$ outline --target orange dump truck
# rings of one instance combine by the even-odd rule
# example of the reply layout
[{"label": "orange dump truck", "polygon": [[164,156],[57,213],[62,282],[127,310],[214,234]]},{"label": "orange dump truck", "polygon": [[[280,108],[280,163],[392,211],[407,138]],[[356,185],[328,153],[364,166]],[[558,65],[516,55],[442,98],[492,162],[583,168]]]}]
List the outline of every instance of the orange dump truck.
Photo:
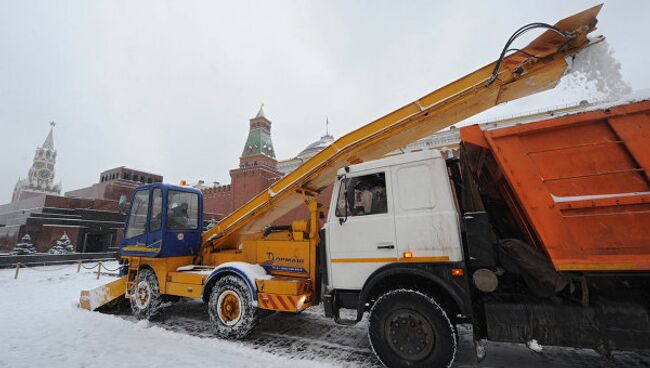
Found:
[{"label": "orange dump truck", "polygon": [[650,325],[648,317],[650,296],[650,100],[537,122],[494,129],[481,129],[478,125],[461,128],[462,156],[456,165],[464,180],[455,180],[462,190],[459,196],[464,215],[467,265],[472,275],[472,291],[475,308],[483,316],[474,320],[476,337],[505,341],[524,341],[535,339],[547,344],[591,347],[606,353],[614,349],[646,349],[650,347]]}]

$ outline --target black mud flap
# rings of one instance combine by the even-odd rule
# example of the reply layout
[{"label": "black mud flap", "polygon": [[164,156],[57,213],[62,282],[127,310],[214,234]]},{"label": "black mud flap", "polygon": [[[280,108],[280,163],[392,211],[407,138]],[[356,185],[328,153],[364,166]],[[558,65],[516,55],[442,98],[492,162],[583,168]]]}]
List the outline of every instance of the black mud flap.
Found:
[{"label": "black mud flap", "polygon": [[650,348],[650,322],[648,311],[641,305],[633,303],[608,300],[598,300],[593,302],[593,306],[585,307],[579,304],[558,300],[538,299],[522,300],[521,296],[510,299],[504,298],[485,301],[485,308],[488,340],[525,343],[533,339],[544,345],[553,345],[597,349],[604,346],[609,350],[640,350]]}]

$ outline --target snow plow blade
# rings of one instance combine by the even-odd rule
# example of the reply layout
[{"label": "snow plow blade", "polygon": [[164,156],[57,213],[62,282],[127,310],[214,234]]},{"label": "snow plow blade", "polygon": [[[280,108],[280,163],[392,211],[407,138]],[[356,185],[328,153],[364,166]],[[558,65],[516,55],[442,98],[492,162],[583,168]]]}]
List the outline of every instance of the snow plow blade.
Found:
[{"label": "snow plow blade", "polygon": [[80,297],[79,307],[91,311],[93,311],[106,304],[117,299],[125,294],[126,276],[123,276],[113,281],[90,290],[82,290]]}]

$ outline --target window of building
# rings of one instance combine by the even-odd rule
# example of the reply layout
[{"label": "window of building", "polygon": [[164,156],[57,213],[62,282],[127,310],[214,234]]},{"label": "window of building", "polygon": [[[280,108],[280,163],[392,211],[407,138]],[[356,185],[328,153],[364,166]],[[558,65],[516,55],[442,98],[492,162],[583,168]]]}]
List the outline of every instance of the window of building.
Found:
[{"label": "window of building", "polygon": [[132,238],[144,234],[146,230],[147,217],[149,201],[149,190],[137,191],[134,196],[130,211],[127,227],[125,234],[125,238]]},{"label": "window of building", "polygon": [[156,231],[160,230],[162,223],[162,190],[159,188],[155,188],[152,193],[152,205],[150,227],[150,231]]},{"label": "window of building", "polygon": [[378,173],[374,174],[355,177],[346,179],[347,185],[341,185],[337,199],[336,216],[340,217],[351,216],[373,215],[378,214],[387,213],[387,202],[385,173]]},{"label": "window of building", "polygon": [[167,228],[173,230],[194,230],[198,229],[198,209],[199,205],[198,198],[198,194],[193,193],[170,190],[167,196]]}]

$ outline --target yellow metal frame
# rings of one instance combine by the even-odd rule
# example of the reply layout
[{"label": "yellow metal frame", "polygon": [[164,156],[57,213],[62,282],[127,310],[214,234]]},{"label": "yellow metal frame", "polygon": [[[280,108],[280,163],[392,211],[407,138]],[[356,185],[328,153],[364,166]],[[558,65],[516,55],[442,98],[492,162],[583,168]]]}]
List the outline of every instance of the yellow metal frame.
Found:
[{"label": "yellow metal frame", "polygon": [[290,173],[222,220],[214,227],[203,234],[201,259],[207,256],[216,248],[234,248],[249,234],[257,232],[303,202],[304,190],[317,191],[332,183],[338,169],[347,165],[377,159],[383,155],[499,104],[552,88],[558,83],[567,66],[564,58],[575,54],[591,44],[586,35],[595,29],[596,19],[602,4],[557,22],[554,26],[563,31],[574,32],[575,36],[568,41],[553,31],[547,30],[523,49],[524,53],[518,52],[505,58],[493,84],[487,84],[496,62],[488,65],[343,136]]}]

